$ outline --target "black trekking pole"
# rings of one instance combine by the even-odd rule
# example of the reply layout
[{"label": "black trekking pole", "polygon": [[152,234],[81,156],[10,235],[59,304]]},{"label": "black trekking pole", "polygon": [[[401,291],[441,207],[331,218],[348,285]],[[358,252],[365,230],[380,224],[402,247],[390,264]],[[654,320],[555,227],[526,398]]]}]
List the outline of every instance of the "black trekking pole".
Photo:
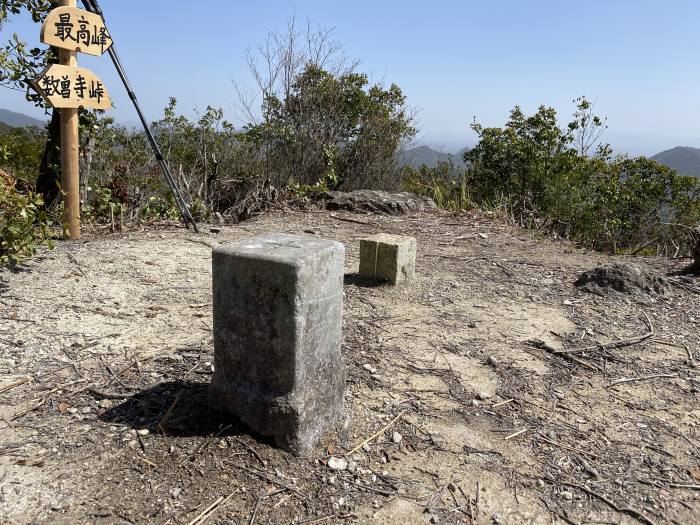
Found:
[{"label": "black trekking pole", "polygon": [[[142,111],[139,103],[119,58],[119,56],[113,43],[108,50],[109,55],[123,83],[140,119],[145,132],[166,180],[171,190],[177,206],[183,220],[187,228],[191,224],[195,232],[199,233],[197,225],[191,214],[189,207],[176,182],[149,127]],[[99,15],[106,24],[106,20],[97,0],[81,0],[87,11]]]}]

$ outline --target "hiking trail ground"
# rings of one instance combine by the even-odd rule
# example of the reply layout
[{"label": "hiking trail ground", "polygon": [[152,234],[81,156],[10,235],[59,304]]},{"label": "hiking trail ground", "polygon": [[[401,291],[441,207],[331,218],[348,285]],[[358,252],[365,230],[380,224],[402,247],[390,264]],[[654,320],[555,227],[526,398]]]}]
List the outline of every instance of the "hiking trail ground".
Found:
[{"label": "hiking trail ground", "polygon": [[[39,254],[16,272],[0,271],[0,523],[242,524],[423,523],[537,524],[558,523],[700,523],[700,447],[698,385],[700,303],[696,285],[678,279],[669,297],[644,303],[585,294],[572,285],[580,273],[599,265],[627,260],[582,250],[570,243],[545,239],[476,214],[456,216],[438,213],[398,218],[343,213],[279,211],[202,236],[174,226],[90,237]],[[212,373],[211,250],[215,244],[266,232],[289,232],[340,240],[347,248],[343,353],[348,372],[344,418],[307,459],[278,450],[234,421],[219,421],[207,410],[207,387]],[[411,235],[418,239],[417,280],[397,286],[369,286],[357,279],[359,238],[382,232]],[[634,263],[667,275],[679,271],[685,261],[634,257]],[[346,470],[332,470],[327,464],[331,456],[349,461]],[[640,336],[645,340],[613,348],[602,344]]]}]

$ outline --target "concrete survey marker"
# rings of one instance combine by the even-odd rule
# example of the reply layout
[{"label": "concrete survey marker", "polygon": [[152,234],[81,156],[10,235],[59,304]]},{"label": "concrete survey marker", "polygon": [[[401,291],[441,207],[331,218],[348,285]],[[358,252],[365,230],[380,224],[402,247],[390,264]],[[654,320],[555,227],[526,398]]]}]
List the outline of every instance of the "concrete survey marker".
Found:
[{"label": "concrete survey marker", "polygon": [[309,455],[321,436],[341,415],[345,384],[345,369],[341,354],[344,259],[344,246],[338,242],[285,234],[268,234],[247,239],[216,248],[213,253],[213,289],[215,370],[210,390],[210,401],[214,409],[235,416],[262,435],[273,437],[278,446],[301,455]]},{"label": "concrete survey marker", "polygon": [[412,237],[388,234],[380,234],[360,240],[360,277],[367,279],[385,280],[391,284],[396,284],[404,280],[413,279],[415,275],[416,239]]}]

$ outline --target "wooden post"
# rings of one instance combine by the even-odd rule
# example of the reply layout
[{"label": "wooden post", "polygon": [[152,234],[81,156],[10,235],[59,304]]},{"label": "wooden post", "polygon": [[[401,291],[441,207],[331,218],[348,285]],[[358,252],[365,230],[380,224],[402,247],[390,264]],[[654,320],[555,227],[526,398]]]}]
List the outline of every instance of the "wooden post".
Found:
[{"label": "wooden post", "polygon": [[[81,235],[80,212],[79,171],[79,134],[78,109],[64,107],[61,111],[61,155],[62,185],[64,208],[64,222],[68,225],[64,227],[64,237],[73,240],[79,239]],[[59,64],[77,68],[77,52],[59,49]],[[77,7],[77,0],[59,0],[60,7]]]}]

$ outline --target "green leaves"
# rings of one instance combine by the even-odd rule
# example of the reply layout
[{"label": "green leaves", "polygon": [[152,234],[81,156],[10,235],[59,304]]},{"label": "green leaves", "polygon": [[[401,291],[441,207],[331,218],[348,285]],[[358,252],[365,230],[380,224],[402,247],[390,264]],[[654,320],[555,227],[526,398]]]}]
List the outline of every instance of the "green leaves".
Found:
[{"label": "green leaves", "polygon": [[16,189],[14,180],[7,174],[0,170],[0,267],[9,263],[18,263],[23,259],[34,254],[39,244],[46,242],[48,246],[52,248],[50,225],[45,212],[43,210],[43,202],[41,197],[31,192],[21,193]]},{"label": "green leaves", "polygon": [[[283,99],[273,94],[266,97],[262,109],[264,120],[261,124],[248,126],[247,135],[255,140],[266,156],[269,177],[281,186],[295,185],[312,188],[317,184],[330,187],[342,187],[346,189],[380,187],[398,183],[396,177],[395,154],[401,143],[414,135],[416,131],[405,105],[405,97],[398,86],[392,85],[387,89],[379,85],[370,85],[367,75],[355,72],[333,74],[313,64],[307,64],[306,68],[295,78]],[[328,160],[332,150],[332,163]]]},{"label": "green leaves", "polygon": [[408,170],[403,184],[410,190],[433,197],[440,206],[457,211],[462,209],[471,201],[486,209],[508,208],[508,214],[525,226],[545,229],[557,235],[576,239],[589,247],[614,252],[634,252],[640,249],[676,252],[691,247],[687,232],[700,222],[700,182],[695,177],[686,177],[647,158],[614,157],[610,146],[599,142],[606,127],[606,119],[593,114],[594,104],[582,96],[574,101],[576,106],[572,121],[562,130],[558,125],[555,110],[542,106],[529,117],[516,105],[503,128],[486,128],[475,122],[472,127],[479,137],[479,143],[464,156],[470,168],[459,177],[441,167]]},{"label": "green leaves", "polygon": [[[40,106],[43,105],[43,99],[30,88],[30,81],[36,77],[46,64],[50,51],[37,48],[30,48],[17,34],[13,34],[4,46],[0,46],[0,86],[25,92],[28,100]],[[11,15],[18,15],[26,10],[31,16],[34,22],[39,23],[53,7],[51,0],[0,0],[0,28],[1,30]]]}]

